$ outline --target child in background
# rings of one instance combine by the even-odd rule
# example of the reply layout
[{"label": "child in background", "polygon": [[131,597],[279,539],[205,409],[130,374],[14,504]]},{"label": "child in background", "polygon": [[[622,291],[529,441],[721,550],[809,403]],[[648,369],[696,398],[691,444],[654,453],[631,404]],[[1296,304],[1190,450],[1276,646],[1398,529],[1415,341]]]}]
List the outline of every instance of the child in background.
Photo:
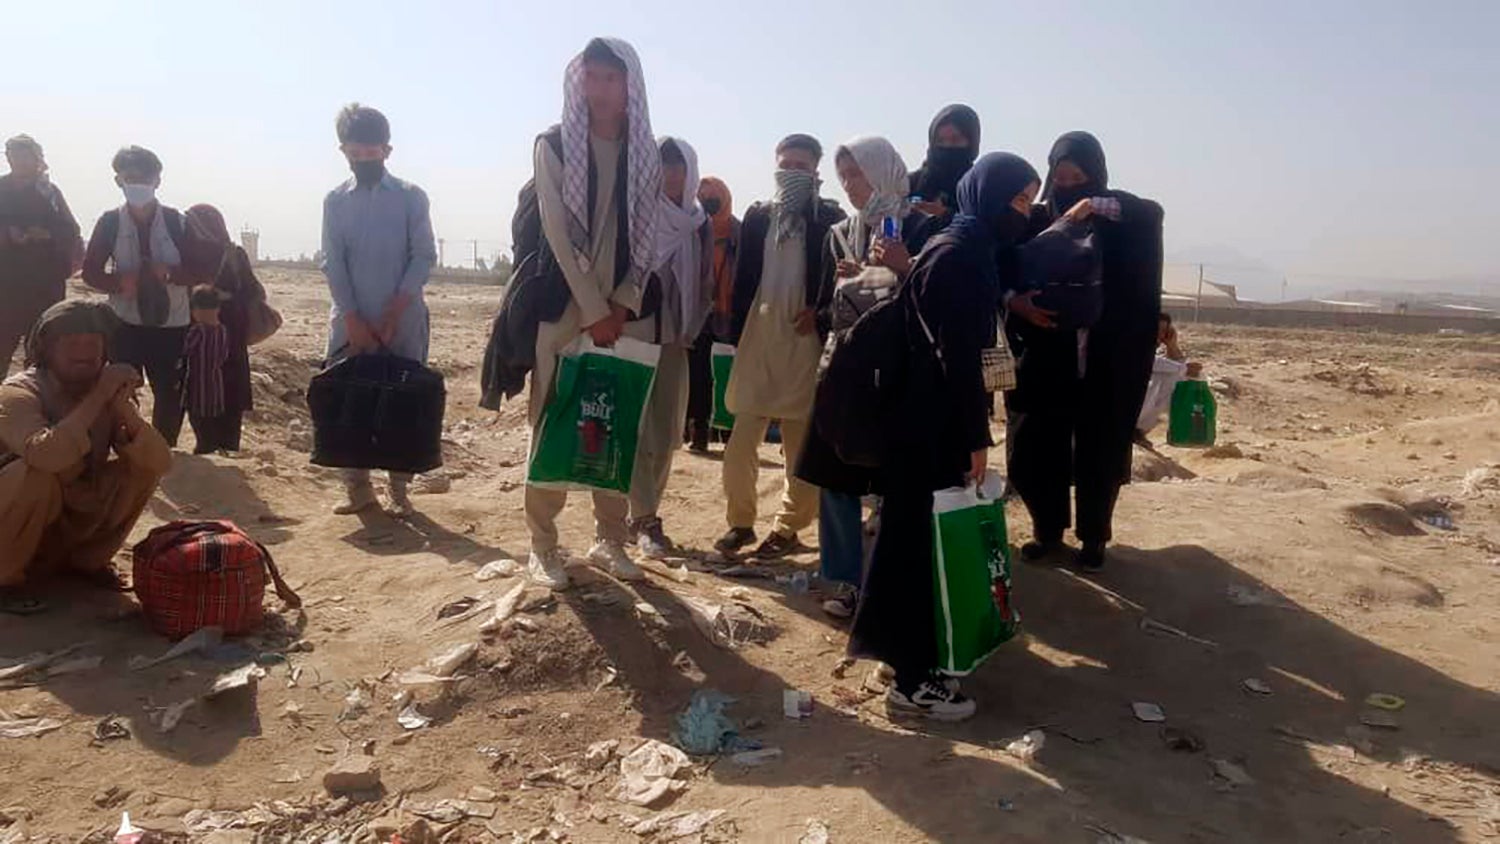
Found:
[{"label": "child in background", "polygon": [[223,370],[229,358],[230,346],[228,331],[219,318],[222,301],[218,289],[203,285],[194,288],[190,295],[191,323],[185,345],[187,408],[190,423],[196,438],[194,453],[200,455],[222,450],[237,450],[228,435],[236,427],[226,407]]},{"label": "child in background", "polygon": [[1136,426],[1135,443],[1149,449],[1153,447],[1147,435],[1153,429],[1158,426],[1170,408],[1173,394],[1177,383],[1187,378],[1199,378],[1203,369],[1201,363],[1189,362],[1180,344],[1178,332],[1169,313],[1163,312],[1159,315],[1158,352],[1153,368],[1146,396]]}]

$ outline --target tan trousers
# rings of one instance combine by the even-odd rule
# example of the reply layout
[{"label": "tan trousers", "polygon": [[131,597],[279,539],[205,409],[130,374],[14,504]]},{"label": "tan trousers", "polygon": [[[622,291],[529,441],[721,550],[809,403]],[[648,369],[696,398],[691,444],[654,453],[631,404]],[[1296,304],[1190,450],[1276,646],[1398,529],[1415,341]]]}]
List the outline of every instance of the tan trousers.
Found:
[{"label": "tan trousers", "polygon": [[629,498],[631,519],[657,516],[661,501],[669,481],[675,453],[682,447],[686,417],[688,390],[688,349],[682,346],[663,345],[655,378],[642,421]]},{"label": "tan trousers", "polygon": [[136,464],[120,458],[105,463],[95,474],[66,482],[59,476],[40,472],[17,460],[0,471],[0,499],[8,502],[0,513],[0,587],[22,584],[29,573],[48,568],[66,568],[90,572],[106,567],[123,544],[156,489],[160,476]]},{"label": "tan trousers", "polygon": [[[727,520],[730,528],[754,528],[757,518],[759,466],[759,445],[763,442],[771,420],[764,417],[737,415],[732,433],[724,454],[723,479],[727,503]],[[782,420],[780,424],[785,465],[782,502],[773,524],[773,533],[795,534],[811,526],[818,516],[819,489],[795,477],[795,468],[805,442],[809,420]]]}]

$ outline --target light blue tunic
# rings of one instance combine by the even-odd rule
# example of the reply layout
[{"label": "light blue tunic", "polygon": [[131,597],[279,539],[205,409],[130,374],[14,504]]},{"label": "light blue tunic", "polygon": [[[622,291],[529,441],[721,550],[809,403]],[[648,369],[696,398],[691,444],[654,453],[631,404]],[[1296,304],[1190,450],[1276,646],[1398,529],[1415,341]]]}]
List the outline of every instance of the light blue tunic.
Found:
[{"label": "light blue tunic", "polygon": [[348,343],[343,315],[354,311],[376,326],[389,303],[400,291],[409,294],[412,301],[402,317],[389,350],[394,354],[426,363],[429,345],[429,315],[422,293],[437,257],[427,195],[419,188],[387,173],[374,188],[358,188],[353,178],[328,193],[324,203],[322,243],[322,267],[333,299],[327,357],[342,357],[341,349]]}]

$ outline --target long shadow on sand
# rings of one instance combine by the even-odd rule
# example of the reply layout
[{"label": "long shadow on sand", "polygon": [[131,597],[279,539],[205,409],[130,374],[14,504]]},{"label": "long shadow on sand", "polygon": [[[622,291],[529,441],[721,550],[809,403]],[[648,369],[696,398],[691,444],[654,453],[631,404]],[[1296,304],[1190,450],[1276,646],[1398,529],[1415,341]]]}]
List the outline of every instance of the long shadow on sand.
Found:
[{"label": "long shadow on sand", "polygon": [[[594,573],[582,574],[580,588],[565,597],[631,688],[653,690],[636,696],[645,735],[669,741],[676,717],[699,685],[674,666],[674,654],[685,652],[707,678],[701,683],[739,697],[738,716],[761,715],[769,724],[759,738],[786,751],[781,762],[745,770],[723,760],[710,771],[720,782],[772,789],[858,789],[934,841],[1097,841],[1102,829],[1155,841],[1458,841],[1459,831],[1442,819],[1340,776],[1332,761],[1367,692],[1390,691],[1406,697],[1412,724],[1396,734],[1375,737],[1377,759],[1398,758],[1404,747],[1434,758],[1494,770],[1497,749],[1483,731],[1500,716],[1500,699],[1345,631],[1278,595],[1282,607],[1233,607],[1224,599],[1229,585],[1276,594],[1206,549],[1188,546],[1151,551],[1120,549],[1115,564],[1097,586],[1061,571],[1026,568],[1016,574],[1017,599],[1034,642],[1030,649],[1017,642],[1005,647],[965,685],[981,704],[980,715],[963,725],[900,724],[893,730],[878,701],[866,705],[858,721],[822,707],[810,722],[784,722],[778,714],[785,681],[738,653],[713,646],[694,628],[684,602],[669,591],[646,588],[639,593],[671,622],[670,630],[649,634],[631,614],[632,593]],[[1192,730],[1207,743],[1202,753],[1171,752],[1159,737],[1159,727],[1134,720],[1132,701],[1152,701],[1167,710],[1168,724]],[[979,756],[1038,726],[1050,739],[1029,769]],[[1214,648],[1140,630],[1142,614],[1219,643]],[[899,840],[910,835],[845,818],[842,833],[866,840]],[[1213,775],[1209,759],[1233,760],[1256,780],[1235,789]],[[1265,679],[1276,691],[1270,698],[1250,694],[1240,685],[1247,676]],[[813,612],[811,598],[787,596],[797,612]],[[859,673],[840,685],[857,687]]]},{"label": "long shadow on sand", "polygon": [[343,536],[343,541],[365,553],[379,557],[400,556],[426,552],[439,555],[450,563],[470,565],[475,568],[499,557],[513,556],[504,549],[481,542],[468,535],[447,528],[420,512],[405,518],[394,518],[376,509],[370,509],[357,515],[362,527]]}]

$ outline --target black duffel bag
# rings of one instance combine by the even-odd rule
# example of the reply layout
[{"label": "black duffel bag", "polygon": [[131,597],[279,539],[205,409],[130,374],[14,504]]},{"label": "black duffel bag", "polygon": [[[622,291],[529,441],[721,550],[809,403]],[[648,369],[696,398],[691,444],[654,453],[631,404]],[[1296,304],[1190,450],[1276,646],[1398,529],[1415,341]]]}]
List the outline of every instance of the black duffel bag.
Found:
[{"label": "black duffel bag", "polygon": [[355,355],[332,364],[311,379],[306,395],[314,429],[312,464],[335,468],[376,469],[415,474],[429,471],[442,465],[441,441],[446,397],[443,375],[416,361],[386,353]]}]

